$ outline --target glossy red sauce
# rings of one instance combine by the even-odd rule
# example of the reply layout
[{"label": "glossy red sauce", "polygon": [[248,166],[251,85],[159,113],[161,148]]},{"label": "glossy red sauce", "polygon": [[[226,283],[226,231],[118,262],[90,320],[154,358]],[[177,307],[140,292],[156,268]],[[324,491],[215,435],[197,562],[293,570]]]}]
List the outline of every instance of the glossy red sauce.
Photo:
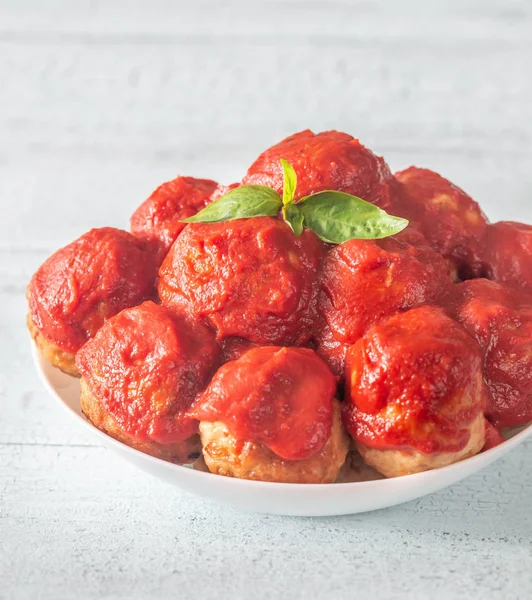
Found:
[{"label": "glossy red sauce", "polygon": [[445,257],[452,260],[463,278],[478,276],[482,273],[481,253],[487,221],[478,204],[462,190],[435,172],[415,167],[411,167],[394,175],[402,185],[394,204],[395,214],[406,218],[418,226],[433,248]]},{"label": "glossy red sauce", "polygon": [[239,337],[258,344],[304,345],[310,338],[316,309],[317,281],[316,277],[323,252],[323,246],[312,232],[306,230],[301,237],[295,237],[287,225],[276,218],[262,217],[218,223],[189,225],[178,238],[160,268],[158,289],[162,303],[178,312],[184,312],[193,318],[204,320],[214,328],[220,340],[230,337]]},{"label": "glossy red sauce", "polygon": [[358,140],[347,134],[335,131],[331,131],[315,134],[309,130],[305,130],[289,137],[262,153],[251,166],[242,182],[244,185],[251,184],[265,185],[276,190],[281,194],[283,186],[283,173],[279,159],[284,157],[293,167],[298,177],[296,199],[324,190],[337,190],[355,195],[375,204],[386,210],[390,208],[391,191],[390,185],[394,185],[393,178],[385,161],[363,146]]},{"label": "glossy red sauce", "polygon": [[485,275],[488,278],[522,290],[528,293],[532,293],[532,226],[514,222],[499,222],[488,226],[483,256]]},{"label": "glossy red sauce", "polygon": [[251,349],[238,360],[227,363],[218,370],[208,387],[191,410],[191,416],[201,421],[223,422],[234,437],[241,442],[248,441],[263,444],[280,457],[289,460],[300,460],[308,458],[320,452],[329,438],[332,424],[332,402],[336,387],[335,378],[321,359],[311,349],[297,348],[283,348],[271,346]]},{"label": "glossy red sauce", "polygon": [[[186,225],[180,221],[195,214],[205,207],[211,200],[211,196],[218,192],[218,184],[211,180],[180,176],[159,186],[137,209],[131,217],[131,232],[136,236],[160,242],[163,256]],[[221,191],[225,193],[225,185]]]},{"label": "glossy red sauce", "polygon": [[242,338],[232,337],[224,339],[220,344],[222,359],[222,364],[230,361],[239,359],[241,356],[249,350],[256,347],[256,344]]},{"label": "glossy red sauce", "polygon": [[335,337],[332,331],[321,314],[319,314],[315,325],[314,338],[313,340],[316,353],[324,360],[336,377],[341,380],[344,376],[346,351],[351,345],[338,341]]},{"label": "glossy red sauce", "polygon": [[498,428],[493,425],[487,420],[485,422],[486,429],[485,432],[485,443],[482,449],[484,451],[488,450],[501,444],[505,441],[504,438]]},{"label": "glossy red sauce", "polygon": [[121,430],[136,441],[153,441],[163,444],[176,443],[197,432],[197,424],[187,413],[192,403],[208,383],[218,363],[219,349],[211,332],[201,324],[192,324],[152,302],[146,302],[139,306],[125,310],[109,320],[98,332],[77,354],[76,363],[81,374],[86,380],[92,393],[114,419]]},{"label": "glossy red sauce", "polygon": [[532,297],[497,283],[483,279],[478,279],[464,282],[456,286],[448,307],[454,316],[477,341],[484,353],[484,376],[490,393],[486,410],[486,414],[497,427],[505,427],[517,425],[532,420]]},{"label": "glossy red sauce", "polygon": [[69,245],[59,250],[46,260],[33,276],[27,291],[31,317],[35,325],[48,340],[66,352],[75,352],[100,328],[104,321],[124,308],[132,306],[155,296],[155,281],[157,273],[157,259],[152,247],[123,230],[108,228],[93,229]]},{"label": "glossy red sauce", "polygon": [[[419,244],[415,246],[396,237],[379,240],[352,240],[335,247],[329,252],[323,263],[320,282],[319,309],[325,320],[324,326],[329,328],[335,341],[345,344],[353,344],[364,334],[370,325],[389,315],[434,301],[453,283],[444,259],[424,244],[415,231],[408,235]],[[318,330],[324,323],[319,320],[316,338],[322,339],[328,336]]]},{"label": "glossy red sauce", "polygon": [[[324,246],[310,230],[297,238],[280,219],[265,217],[214,224],[185,225],[181,222],[238,185],[222,186],[211,180],[179,177],[160,186],[132,215],[130,233],[111,228],[94,229],[53,255],[38,270],[27,288],[31,318],[44,337],[67,352],[78,352],[78,367],[95,395],[125,433],[137,441],[177,442],[196,432],[198,419],[223,421],[236,438],[264,444],[283,459],[300,460],[321,451],[330,433],[335,377],[346,375],[345,425],[354,438],[375,448],[414,448],[426,453],[460,451],[468,441],[468,426],[484,407],[488,418],[486,448],[501,442],[499,428],[532,421],[532,297],[525,293],[532,291],[532,226],[507,222],[488,225],[477,203],[455,185],[432,171],[412,167],[392,177],[386,163],[349,135],[338,132],[313,133],[307,129],[266,150],[252,165],[241,183],[268,185],[282,193],[283,177],[279,158],[289,160],[299,177],[296,198],[328,189],[352,193],[412,222],[408,228],[392,238],[376,241],[353,240],[335,247]],[[155,299],[157,268],[168,251],[159,271],[161,307],[144,300]],[[495,281],[476,279],[454,286],[451,279],[483,275]],[[441,304],[449,315],[426,304]],[[313,345],[317,352],[291,346]]]},{"label": "glossy red sauce", "polygon": [[484,409],[485,391],[482,379],[480,350],[474,340],[439,308],[426,306],[393,316],[372,327],[367,334],[348,350],[346,362],[346,401],[344,407],[344,423],[349,433],[357,440],[371,447],[382,449],[411,447],[426,454],[441,452],[458,452],[466,446],[469,440],[468,428]]}]

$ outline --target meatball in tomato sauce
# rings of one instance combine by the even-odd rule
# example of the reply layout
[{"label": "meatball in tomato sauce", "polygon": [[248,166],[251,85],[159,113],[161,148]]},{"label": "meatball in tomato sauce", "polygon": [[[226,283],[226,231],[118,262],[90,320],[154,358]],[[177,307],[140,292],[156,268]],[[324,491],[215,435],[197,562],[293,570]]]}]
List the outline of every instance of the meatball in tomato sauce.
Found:
[{"label": "meatball in tomato sauce", "polygon": [[152,247],[127,232],[112,228],[101,228],[92,230],[48,258],[32,277],[27,292],[29,305],[28,326],[37,345],[47,359],[64,371],[72,375],[78,375],[74,362],[76,352],[87,340],[93,336],[106,320],[123,309],[139,304],[145,300],[155,297],[155,283],[157,272],[157,257]]},{"label": "meatball in tomato sauce", "polygon": [[320,317],[316,323],[315,337],[318,353],[326,359],[331,358],[330,366],[339,375],[342,370],[342,356],[346,351],[342,345],[355,343],[367,330],[370,325],[389,315],[435,301],[453,282],[445,261],[434,251],[423,243],[420,235],[415,246],[398,238],[389,238],[381,240],[351,240],[333,248],[324,260],[320,278],[319,309]]},{"label": "meatball in tomato sauce", "polygon": [[316,134],[306,129],[287,138],[263,152],[251,166],[242,182],[245,186],[251,184],[268,186],[282,194],[283,184],[283,174],[280,159],[284,159],[292,165],[297,175],[296,200],[308,195],[326,190],[342,191],[362,198],[377,205],[385,210],[389,209],[392,195],[391,188],[394,184],[390,171],[383,158],[376,156],[356,139],[347,134],[336,131],[329,131]]},{"label": "meatball in tomato sauce", "polygon": [[373,326],[364,337],[348,350],[346,362],[346,399],[343,416],[345,425],[365,461],[387,477],[399,476],[441,467],[469,457],[479,452],[485,444],[485,421],[483,413],[487,393],[482,378],[482,362],[480,350],[474,339],[438,307],[422,307],[395,315]]},{"label": "meatball in tomato sauce", "polygon": [[532,226],[515,222],[499,222],[488,226],[483,254],[485,276],[489,279],[520,289],[528,293],[532,293]]},{"label": "meatball in tomato sauce", "polygon": [[268,346],[249,350],[239,359],[225,364],[217,372],[190,412],[191,416],[199,420],[204,459],[211,472],[239,478],[298,483],[321,483],[332,482],[336,479],[348,452],[349,440],[341,425],[339,404],[334,398],[336,387],[334,377],[322,360],[310,349]]},{"label": "meatball in tomato sauce", "polygon": [[81,408],[85,415],[95,426],[121,441],[143,452],[174,462],[185,462],[190,452],[198,451],[197,423],[187,412],[199,393],[205,388],[218,364],[219,350],[213,335],[205,326],[188,321],[151,302],[146,302],[139,306],[125,310],[107,321],[94,338],[85,344],[77,354],[76,363],[82,376]]},{"label": "meatball in tomato sauce", "polygon": [[160,243],[161,260],[185,226],[182,220],[194,215],[202,209],[211,201],[211,196],[218,192],[218,184],[211,180],[180,176],[159,186],[137,209],[130,218],[131,231],[134,235]]},{"label": "meatball in tomato sauce", "polygon": [[299,237],[295,237],[288,225],[275,218],[261,217],[220,223],[190,224],[178,238],[160,268],[158,289],[162,303],[177,312],[184,312],[193,318],[203,320],[215,329],[219,341],[229,337],[239,337],[257,344],[303,345],[309,341],[316,310],[317,282],[316,276],[323,252],[323,246],[313,233],[307,230]]},{"label": "meatball in tomato sauce", "polygon": [[483,352],[484,360],[484,377],[489,391],[486,414],[495,425],[501,428],[520,425],[532,420],[532,297],[497,283],[481,279],[477,279],[460,283],[456,288],[451,309],[457,320],[474,336]]},{"label": "meatball in tomato sauce", "polygon": [[395,175],[396,180],[401,184],[396,200],[395,205],[397,215],[408,219],[418,227],[435,250],[454,263],[461,278],[478,277],[482,272],[481,250],[486,229],[487,221],[478,204],[463,191],[448,180],[431,170],[411,167]]},{"label": "meatball in tomato sauce", "polygon": [[338,380],[342,380],[344,376],[345,362],[346,353],[351,344],[339,341],[325,319],[323,315],[319,312],[315,325],[313,342],[316,352],[327,364]]},{"label": "meatball in tomato sauce", "polygon": [[505,442],[505,440],[500,430],[492,424],[486,419],[485,426],[486,424],[485,437],[485,442],[484,446],[482,450],[485,451],[495,447]]}]

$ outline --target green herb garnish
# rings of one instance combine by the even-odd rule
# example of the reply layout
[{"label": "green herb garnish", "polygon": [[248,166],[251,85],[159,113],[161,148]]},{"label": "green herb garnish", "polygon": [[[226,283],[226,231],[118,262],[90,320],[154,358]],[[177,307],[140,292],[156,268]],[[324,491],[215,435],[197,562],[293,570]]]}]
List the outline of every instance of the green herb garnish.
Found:
[{"label": "green herb garnish", "polygon": [[284,221],[289,225],[296,236],[301,235],[304,227],[310,229],[324,241],[333,244],[339,244],[352,239],[379,239],[391,236],[400,232],[408,225],[408,220],[390,215],[376,206],[358,197],[339,191],[323,191],[294,201],[297,184],[297,176],[292,166],[285,159],[280,159],[284,174],[282,199],[275,190],[265,186],[255,185],[239,186],[213,202],[193,216],[182,221],[188,223],[209,223],[264,216],[276,216],[281,210]]}]

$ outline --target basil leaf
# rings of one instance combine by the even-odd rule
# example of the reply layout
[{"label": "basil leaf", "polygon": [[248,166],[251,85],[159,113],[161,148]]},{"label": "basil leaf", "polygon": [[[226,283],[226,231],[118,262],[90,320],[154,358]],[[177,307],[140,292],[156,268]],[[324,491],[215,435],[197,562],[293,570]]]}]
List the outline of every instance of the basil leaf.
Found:
[{"label": "basil leaf", "polygon": [[297,176],[293,168],[285,159],[281,158],[280,160],[283,170],[283,196],[282,201],[285,206],[293,202],[297,185]]},{"label": "basil leaf", "polygon": [[290,226],[293,232],[297,236],[302,235],[304,218],[303,214],[298,206],[293,203],[284,206],[282,210],[284,219],[286,223]]},{"label": "basil leaf", "polygon": [[336,191],[325,191],[303,198],[298,204],[304,218],[305,226],[311,229],[325,242],[339,244],[352,239],[381,239],[398,233],[408,225],[408,220],[390,215],[372,204],[352,195]]},{"label": "basil leaf", "polygon": [[223,196],[216,200],[194,215],[181,221],[187,223],[205,223],[218,222],[262,216],[276,216],[282,204],[279,194],[269,187],[258,185],[239,186],[233,189]]}]

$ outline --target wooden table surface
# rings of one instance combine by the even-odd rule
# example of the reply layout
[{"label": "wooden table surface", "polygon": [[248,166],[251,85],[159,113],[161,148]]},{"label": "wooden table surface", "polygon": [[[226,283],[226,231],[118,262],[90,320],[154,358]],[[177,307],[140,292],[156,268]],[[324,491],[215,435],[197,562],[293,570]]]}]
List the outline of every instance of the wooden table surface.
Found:
[{"label": "wooden table surface", "polygon": [[134,2],[119,1],[0,0],[0,545],[0,599],[177,598],[236,598],[507,599],[532,598],[532,442],[462,483],[417,501],[374,513],[336,518],[302,519],[245,514],[189,496],[124,463],[94,442],[48,396],[33,371],[25,325],[25,287],[33,271],[51,252],[96,225],[126,226],[131,211],[161,182],[179,173],[216,178],[227,183],[240,178],[260,150],[298,129],[340,129],[350,132],[387,159],[394,170],[412,164],[430,167],[451,178],[480,202],[491,219],[532,220],[532,4],[526,0],[343,2],[308,1]]}]

